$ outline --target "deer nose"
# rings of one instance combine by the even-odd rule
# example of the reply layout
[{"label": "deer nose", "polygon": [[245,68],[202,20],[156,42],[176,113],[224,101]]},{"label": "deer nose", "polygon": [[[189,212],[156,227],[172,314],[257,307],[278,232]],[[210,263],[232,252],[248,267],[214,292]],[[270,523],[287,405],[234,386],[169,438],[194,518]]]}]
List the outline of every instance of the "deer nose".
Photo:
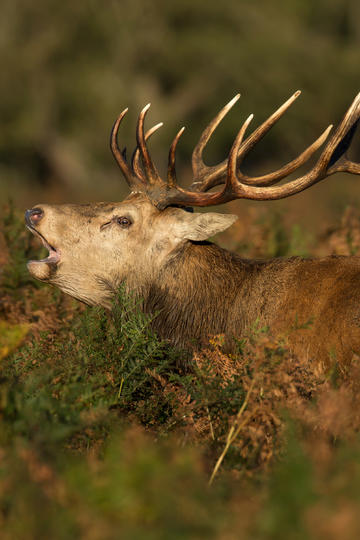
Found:
[{"label": "deer nose", "polygon": [[44,214],[43,210],[41,208],[37,207],[26,211],[25,214],[25,220],[26,224],[32,227],[37,224],[42,218]]}]

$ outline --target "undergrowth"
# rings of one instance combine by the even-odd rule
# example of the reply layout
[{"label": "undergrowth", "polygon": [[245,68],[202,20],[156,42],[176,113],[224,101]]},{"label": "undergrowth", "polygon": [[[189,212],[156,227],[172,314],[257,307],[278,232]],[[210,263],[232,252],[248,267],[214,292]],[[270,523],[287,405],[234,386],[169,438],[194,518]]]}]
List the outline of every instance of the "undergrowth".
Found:
[{"label": "undergrowth", "polygon": [[284,343],[274,339],[266,328],[254,328],[237,343],[236,353],[227,356],[222,350],[223,336],[212,336],[207,347],[188,356],[158,338],[152,330],[152,316],[144,315],[133,297],[120,288],[111,313],[99,308],[84,308],[49,287],[35,284],[19,267],[37,248],[23,231],[16,213],[12,208],[4,214],[0,230],[6,250],[0,273],[0,539],[167,539],[200,538],[239,539],[358,538],[360,533],[358,515],[360,508],[360,391],[360,367],[357,356],[346,370],[335,365],[328,374],[306,359],[293,357]]}]

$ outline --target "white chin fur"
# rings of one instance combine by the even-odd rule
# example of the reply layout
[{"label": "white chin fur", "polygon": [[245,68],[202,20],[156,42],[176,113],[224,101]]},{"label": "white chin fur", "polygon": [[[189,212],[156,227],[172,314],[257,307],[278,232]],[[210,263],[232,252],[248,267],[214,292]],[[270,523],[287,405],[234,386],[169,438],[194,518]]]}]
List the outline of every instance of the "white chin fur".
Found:
[{"label": "white chin fur", "polygon": [[39,280],[47,280],[50,278],[51,274],[51,269],[50,265],[46,262],[42,261],[30,261],[27,263],[27,267],[31,275],[35,278]]}]

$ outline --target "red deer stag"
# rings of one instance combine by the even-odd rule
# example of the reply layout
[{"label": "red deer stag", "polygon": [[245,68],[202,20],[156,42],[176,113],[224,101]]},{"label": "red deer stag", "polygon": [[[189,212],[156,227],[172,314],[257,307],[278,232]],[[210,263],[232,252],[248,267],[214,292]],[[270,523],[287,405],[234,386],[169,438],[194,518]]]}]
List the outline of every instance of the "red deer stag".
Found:
[{"label": "red deer stag", "polygon": [[[144,122],[149,104],[140,112],[136,129],[137,146],[129,163],[118,145],[118,129],[128,109],[123,111],[115,122],[111,135],[111,150],[131,190],[131,194],[122,202],[75,205],[55,205],[39,204],[26,212],[26,223],[29,229],[40,238],[49,251],[49,256],[41,261],[29,261],[28,268],[34,278],[56,285],[63,291],[88,304],[110,307],[112,297],[122,282],[142,299],[145,312],[158,312],[154,326],[159,335],[182,347],[201,342],[210,335],[225,334],[230,350],[235,336],[240,336],[256,323],[269,326],[275,335],[289,335],[289,346],[325,363],[331,352],[344,361],[360,350],[360,258],[332,256],[318,259],[291,258],[266,261],[246,260],[205,240],[226,229],[236,220],[236,216],[216,213],[193,213],[189,207],[219,205],[235,199],[273,200],[291,196],[338,172],[360,174],[360,165],[344,157],[355,131],[360,115],[360,93],[355,99],[338,126],[333,132],[315,165],[308,173],[281,185],[275,185],[306,162],[329,136],[332,125],[297,158],[274,172],[257,177],[250,177],[241,172],[241,163],[246,155],[281,117],[301,92],[297,92],[244,140],[244,135],[253,115],[244,122],[230,150],[229,157],[217,166],[206,166],[202,157],[204,149],[217,126],[239,98],[235,96],[217,115],[203,132],[192,156],[193,182],[187,190],[177,184],[175,170],[175,150],[184,128],[179,131],[170,147],[167,180],[162,180],[149,153],[146,141],[162,124],[157,125],[144,134]],[[288,332],[293,328],[310,320],[312,324],[302,331]],[[209,190],[222,184],[218,192]]]}]

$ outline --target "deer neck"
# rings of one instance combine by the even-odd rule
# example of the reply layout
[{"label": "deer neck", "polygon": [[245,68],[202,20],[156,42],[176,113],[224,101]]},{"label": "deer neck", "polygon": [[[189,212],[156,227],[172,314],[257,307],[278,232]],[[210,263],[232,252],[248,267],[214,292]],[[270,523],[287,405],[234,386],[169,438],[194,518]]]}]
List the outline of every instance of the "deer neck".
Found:
[{"label": "deer neck", "polygon": [[208,341],[208,336],[225,333],[228,329],[229,308],[234,305],[235,299],[245,275],[245,262],[236,255],[208,242],[200,243],[189,242],[170,260],[163,266],[143,295],[145,311],[156,315],[153,325],[159,336],[170,340],[178,346],[187,347],[192,345],[201,346],[204,339]]}]

